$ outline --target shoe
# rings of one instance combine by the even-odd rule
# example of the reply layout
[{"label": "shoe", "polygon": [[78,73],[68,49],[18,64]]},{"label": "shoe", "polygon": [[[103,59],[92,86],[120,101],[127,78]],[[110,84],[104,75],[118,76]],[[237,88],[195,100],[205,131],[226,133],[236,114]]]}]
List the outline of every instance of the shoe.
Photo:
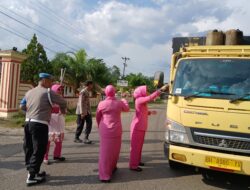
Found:
[{"label": "shoe", "polygon": [[43,163],[47,165],[51,164],[50,163],[48,160],[44,160]]},{"label": "shoe", "polygon": [[88,140],[90,139],[85,139],[84,142],[84,144],[92,144],[92,141]]},{"label": "shoe", "polygon": [[45,177],[47,175],[45,171],[43,171],[37,174],[35,174],[39,177]]},{"label": "shoe", "polygon": [[75,139],[74,142],[77,143],[81,143],[84,142],[80,139]]},{"label": "shoe", "polygon": [[142,170],[142,168],[138,167],[134,169],[132,168],[130,168],[130,170],[138,172],[141,172]]},{"label": "shoe", "polygon": [[39,175],[31,176],[29,173],[26,181],[26,185],[29,186],[31,186],[39,184],[43,182],[45,182],[45,180],[46,180],[44,176],[42,177],[37,176]]},{"label": "shoe", "polygon": [[145,166],[145,163],[141,162],[140,161],[139,166]]},{"label": "shoe", "polygon": [[112,181],[110,180],[101,180],[102,183],[110,183]]},{"label": "shoe", "polygon": [[53,159],[57,161],[65,161],[67,159],[64,157],[54,157]]}]

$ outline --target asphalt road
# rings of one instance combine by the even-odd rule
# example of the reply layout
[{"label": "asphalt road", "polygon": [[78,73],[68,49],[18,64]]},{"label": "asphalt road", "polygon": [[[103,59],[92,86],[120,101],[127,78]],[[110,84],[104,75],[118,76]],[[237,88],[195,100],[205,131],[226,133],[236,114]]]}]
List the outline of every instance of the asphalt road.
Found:
[{"label": "asphalt road", "polygon": [[[128,170],[129,144],[129,126],[132,118],[133,112],[123,114],[123,128],[124,128],[122,149],[118,166],[118,170],[113,177],[111,184],[100,183],[98,179],[98,157],[99,139],[95,124],[90,138],[95,142],[91,145],[77,144],[73,143],[74,131],[75,127],[68,127],[65,140],[63,146],[63,155],[68,159],[63,163],[52,163],[50,166],[42,165],[42,169],[49,173],[46,183],[31,187],[29,189],[78,189],[85,190],[89,189],[94,190],[102,189],[113,190],[162,190],[169,189],[173,190],[182,189],[188,190],[213,189],[246,189],[250,189],[250,184],[245,183],[248,179],[247,177],[230,175],[231,182],[224,174],[216,176],[216,180],[210,182],[203,180],[201,174],[191,167],[184,167],[180,170],[174,171],[168,167],[168,163],[163,153],[164,130],[165,114],[165,105],[154,105],[154,109],[158,111],[157,116],[151,116],[149,120],[149,129],[147,133],[143,151],[143,160],[146,164],[142,173],[138,173]],[[23,164],[24,156],[22,150],[22,144],[23,134],[22,129],[9,129],[0,126],[0,190],[12,190],[27,189],[25,182],[27,174]]]}]

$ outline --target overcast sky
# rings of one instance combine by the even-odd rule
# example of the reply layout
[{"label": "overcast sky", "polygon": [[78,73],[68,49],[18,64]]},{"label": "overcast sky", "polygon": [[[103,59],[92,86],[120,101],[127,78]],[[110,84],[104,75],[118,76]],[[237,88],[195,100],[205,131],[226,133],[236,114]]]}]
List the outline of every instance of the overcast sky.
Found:
[{"label": "overcast sky", "polygon": [[47,48],[46,50],[50,60],[58,52],[74,51],[80,48],[84,48],[90,57],[103,58],[109,66],[116,65],[122,69],[122,62],[121,57],[126,56],[130,58],[126,72],[141,72],[152,77],[155,71],[164,71],[167,73],[169,69],[170,57],[172,51],[171,44],[172,37],[198,35],[203,35],[207,30],[214,29],[227,30],[233,28],[238,28],[244,31],[245,36],[250,34],[250,24],[249,26],[250,13],[249,9],[250,5],[250,0],[143,0],[121,0],[119,1],[99,0],[0,0],[0,49],[8,49],[16,46],[20,50],[26,47],[29,39],[36,33],[40,42]]}]

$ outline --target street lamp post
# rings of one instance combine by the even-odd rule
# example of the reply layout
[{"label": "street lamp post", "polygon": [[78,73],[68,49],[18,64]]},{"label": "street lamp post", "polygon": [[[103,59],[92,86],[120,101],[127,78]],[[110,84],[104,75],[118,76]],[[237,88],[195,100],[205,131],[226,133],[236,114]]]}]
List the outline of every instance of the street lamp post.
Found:
[{"label": "street lamp post", "polygon": [[123,73],[122,77],[124,80],[125,74],[125,69],[127,66],[127,61],[128,61],[131,59],[127,57],[122,57],[122,60],[124,60],[123,67]]}]

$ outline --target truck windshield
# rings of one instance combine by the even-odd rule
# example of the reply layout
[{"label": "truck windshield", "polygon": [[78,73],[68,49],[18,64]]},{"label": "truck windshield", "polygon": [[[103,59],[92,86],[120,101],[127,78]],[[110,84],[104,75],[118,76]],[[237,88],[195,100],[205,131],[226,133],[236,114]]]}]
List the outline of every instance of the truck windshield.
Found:
[{"label": "truck windshield", "polygon": [[250,100],[250,95],[246,95],[250,93],[250,60],[244,59],[221,59],[197,59],[181,60],[178,66],[174,83],[173,94],[181,96],[190,97],[201,97],[212,98],[229,99],[233,99],[245,95],[243,100]]}]

